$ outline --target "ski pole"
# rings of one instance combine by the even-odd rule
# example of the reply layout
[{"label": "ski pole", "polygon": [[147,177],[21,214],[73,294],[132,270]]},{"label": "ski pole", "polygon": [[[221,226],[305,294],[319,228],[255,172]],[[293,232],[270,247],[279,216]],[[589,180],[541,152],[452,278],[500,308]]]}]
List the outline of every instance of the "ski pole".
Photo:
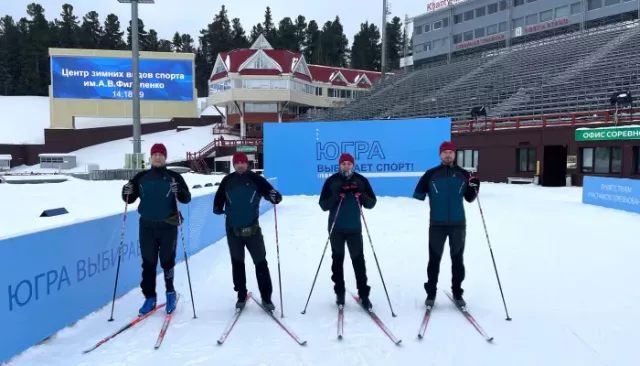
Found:
[{"label": "ski pole", "polygon": [[511,321],[513,319],[509,315],[506,302],[501,284],[494,255],[491,244],[485,219],[479,197],[479,193],[477,187],[474,186],[475,193],[483,225],[486,237],[487,242],[492,260],[494,269],[502,299],[505,311],[507,321]]},{"label": "ski pole", "polygon": [[331,236],[336,223],[337,218],[340,211],[341,205],[344,197],[341,197],[337,207],[335,216],[333,222],[329,231],[329,235],[325,244],[321,258],[310,290],[308,298],[305,305],[304,309],[300,314],[305,314],[314,288],[316,283],[320,268],[326,253],[327,248],[330,241]]},{"label": "ski pole", "polygon": [[118,249],[118,259],[116,271],[116,275],[113,294],[112,302],[111,315],[108,321],[110,322],[114,320],[114,311],[118,280],[119,278],[119,273],[122,255],[122,250],[124,243],[124,239],[126,222],[128,207],[129,194],[127,194],[125,198],[125,207],[124,211],[122,224],[121,237]]},{"label": "ski pole", "polygon": [[277,251],[278,273],[279,290],[280,300],[281,318],[283,318],[284,317],[283,312],[283,299],[282,292],[281,269],[280,262],[279,243],[278,234],[277,211],[276,206],[274,203],[273,207],[274,213],[275,233],[276,247]]},{"label": "ski pole", "polygon": [[178,198],[177,193],[174,193],[175,200],[177,209],[177,213],[179,224],[183,249],[183,253],[185,261],[189,287],[192,304],[193,312],[193,318],[195,319],[197,318],[196,314],[193,294],[190,276],[190,272],[188,262],[188,257],[185,244],[183,226],[181,214],[179,207],[179,202]]},{"label": "ski pole", "polygon": [[383,286],[388,302],[392,316],[393,317],[398,317],[393,310],[388,291],[383,277],[379,263],[373,244],[371,237],[365,217],[363,211],[359,195],[356,195],[356,199],[358,203],[360,210],[361,215],[365,228],[371,248],[376,262],[377,268],[379,272]]}]

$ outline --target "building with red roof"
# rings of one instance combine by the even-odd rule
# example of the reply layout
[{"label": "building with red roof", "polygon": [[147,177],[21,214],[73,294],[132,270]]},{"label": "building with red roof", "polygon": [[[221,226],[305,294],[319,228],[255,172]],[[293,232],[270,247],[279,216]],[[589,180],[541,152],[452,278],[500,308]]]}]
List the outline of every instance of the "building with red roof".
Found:
[{"label": "building with red roof", "polygon": [[275,50],[261,34],[249,49],[238,49],[218,54],[209,82],[209,95],[206,104],[216,107],[225,107],[225,121],[228,127],[239,130],[241,137],[262,137],[262,124],[266,122],[286,122],[312,110],[343,106],[363,93],[381,76],[379,72],[307,64],[303,54],[286,50]]}]

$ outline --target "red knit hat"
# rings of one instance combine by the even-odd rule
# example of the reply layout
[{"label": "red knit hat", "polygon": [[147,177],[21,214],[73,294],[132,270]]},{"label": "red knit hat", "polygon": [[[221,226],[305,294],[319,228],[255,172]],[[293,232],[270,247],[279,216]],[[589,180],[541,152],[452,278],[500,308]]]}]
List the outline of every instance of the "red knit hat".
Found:
[{"label": "red knit hat", "polygon": [[238,163],[244,163],[248,164],[248,156],[243,152],[237,152],[233,154],[232,163],[234,165]]},{"label": "red knit hat", "polygon": [[157,143],[153,145],[151,149],[150,154],[153,155],[157,153],[162,154],[166,159],[167,155],[167,151],[166,146],[160,143]]},{"label": "red knit hat", "polygon": [[340,155],[339,160],[339,164],[341,164],[346,161],[350,162],[353,164],[354,164],[354,160],[353,156],[347,153],[344,153]]},{"label": "red knit hat", "polygon": [[445,151],[456,151],[455,145],[451,142],[449,141],[445,141],[440,145],[439,152],[441,153]]}]

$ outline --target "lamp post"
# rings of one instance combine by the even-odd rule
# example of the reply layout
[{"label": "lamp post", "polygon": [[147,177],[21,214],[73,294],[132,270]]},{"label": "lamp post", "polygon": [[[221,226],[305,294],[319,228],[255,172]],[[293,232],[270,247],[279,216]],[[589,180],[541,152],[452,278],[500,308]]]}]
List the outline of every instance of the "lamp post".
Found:
[{"label": "lamp post", "polygon": [[[132,95],[132,107],[133,129],[133,154],[141,154],[141,128],[140,105],[140,92],[139,69],[139,40],[138,17],[138,4],[154,4],[155,0],[118,0],[119,3],[124,3],[131,4],[131,33],[132,55],[132,82],[133,86]],[[139,159],[136,160],[135,167],[138,167]]]}]

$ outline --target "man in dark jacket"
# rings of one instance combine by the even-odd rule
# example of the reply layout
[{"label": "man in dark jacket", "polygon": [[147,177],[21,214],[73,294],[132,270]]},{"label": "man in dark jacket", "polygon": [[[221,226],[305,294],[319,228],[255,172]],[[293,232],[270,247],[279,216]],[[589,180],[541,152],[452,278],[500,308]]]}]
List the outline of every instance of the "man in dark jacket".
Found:
[{"label": "man in dark jacket", "polygon": [[479,189],[479,180],[468,172],[455,164],[455,146],[450,142],[443,142],[440,147],[441,164],[427,171],[418,182],[413,197],[423,201],[429,195],[430,215],[429,238],[429,260],[427,270],[428,282],[423,285],[427,293],[426,305],[431,308],[435,302],[440,265],[444,250],[446,238],[449,239],[450,252],[452,265],[452,295],[459,306],[464,306],[462,283],[465,277],[465,269],[463,259],[466,234],[466,223],[463,198],[470,203],[474,201]]},{"label": "man in dark jacket", "polygon": [[151,169],[140,172],[122,188],[122,199],[131,204],[140,198],[138,209],[140,215],[139,228],[139,242],[142,259],[142,280],[140,284],[145,300],[139,311],[140,316],[144,315],[153,310],[157,304],[156,287],[156,274],[158,259],[164,272],[166,295],[166,313],[172,313],[176,307],[176,294],[173,282],[179,220],[178,219],[178,209],[175,198],[177,193],[178,201],[184,204],[191,202],[191,195],[185,181],[181,175],[166,168],[165,164],[167,155],[167,150],[163,144],[154,144],[151,149]]},{"label": "man in dark jacket", "polygon": [[263,306],[269,311],[274,311],[275,307],[271,299],[273,288],[267,260],[264,240],[259,223],[259,207],[262,196],[273,204],[281,203],[282,197],[265,178],[248,169],[248,156],[242,152],[235,152],[232,161],[235,171],[223,178],[218,187],[214,200],[213,212],[218,215],[225,214],[226,218],[225,225],[232,266],[232,273],[234,289],[237,293],[236,309],[242,309],[245,305],[247,294],[245,264],[245,246],[250,254],[255,266],[256,276]]},{"label": "man in dark jacket", "polygon": [[342,307],[345,303],[344,259],[345,255],[345,241],[348,248],[354,270],[358,292],[363,306],[368,309],[373,308],[369,297],[370,288],[367,284],[366,268],[364,256],[361,217],[361,206],[368,209],[372,209],[377,201],[376,197],[368,180],[363,176],[354,172],[354,158],[349,154],[342,154],[339,159],[340,172],[334,174],[327,179],[323,186],[319,201],[319,205],[323,211],[329,211],[329,229],[332,254],[332,279],[336,296],[336,304]]}]

